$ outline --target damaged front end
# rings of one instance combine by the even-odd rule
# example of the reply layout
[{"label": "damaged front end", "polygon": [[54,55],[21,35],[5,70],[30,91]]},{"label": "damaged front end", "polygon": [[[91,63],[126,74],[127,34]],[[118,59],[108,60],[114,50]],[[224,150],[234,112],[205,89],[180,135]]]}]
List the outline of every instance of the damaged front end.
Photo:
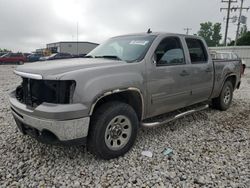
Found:
[{"label": "damaged front end", "polygon": [[76,82],[72,80],[40,80],[28,78],[21,78],[23,79],[21,85],[17,87],[16,92],[16,98],[22,103],[27,105],[28,106],[35,107],[43,103],[44,102],[48,103],[61,104],[71,104],[73,101],[73,96],[76,84]]}]

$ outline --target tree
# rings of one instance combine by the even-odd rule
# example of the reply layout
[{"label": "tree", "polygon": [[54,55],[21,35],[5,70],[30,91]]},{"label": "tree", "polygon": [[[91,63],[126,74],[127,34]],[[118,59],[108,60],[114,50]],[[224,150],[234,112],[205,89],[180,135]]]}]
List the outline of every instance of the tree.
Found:
[{"label": "tree", "polygon": [[[250,35],[246,25],[244,25],[240,28],[239,37],[237,41],[237,46],[248,45],[250,45],[250,40],[249,35]],[[236,42],[232,41],[227,45],[229,46],[233,46],[236,44],[234,43]]]},{"label": "tree", "polygon": [[221,23],[216,23],[214,24],[211,22],[200,23],[200,30],[198,32],[198,36],[199,36],[203,37],[205,41],[206,41],[208,46],[215,46],[219,45],[220,40],[222,39],[221,30]]},{"label": "tree", "polygon": [[9,52],[10,50],[5,49],[1,49],[0,47],[0,52]]},{"label": "tree", "polygon": [[216,23],[213,25],[213,29],[212,42],[213,46],[215,46],[219,45],[221,38],[222,40],[222,35],[220,34],[221,30],[221,23]]},{"label": "tree", "polygon": [[246,25],[244,25],[240,28],[240,32],[239,36],[241,37],[246,34],[248,30]]},{"label": "tree", "polygon": [[237,45],[239,46],[250,45],[250,31],[247,32],[241,37],[237,40]]},{"label": "tree", "polygon": [[200,25],[200,29],[197,34],[199,34],[197,35],[203,37],[205,41],[206,41],[208,46],[211,46],[212,44],[212,40],[211,38],[213,34],[212,28],[212,24],[211,22],[207,22],[205,23],[201,23]]}]

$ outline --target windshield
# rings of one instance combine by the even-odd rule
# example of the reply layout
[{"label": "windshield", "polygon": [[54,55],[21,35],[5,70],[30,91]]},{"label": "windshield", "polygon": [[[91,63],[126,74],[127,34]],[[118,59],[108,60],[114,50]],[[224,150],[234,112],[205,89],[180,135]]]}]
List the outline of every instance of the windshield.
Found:
[{"label": "windshield", "polygon": [[88,54],[87,57],[98,58],[107,58],[123,60],[123,61],[130,62],[139,61],[143,59],[146,53],[156,36],[152,35],[147,35],[149,36],[124,36],[112,38],[100,45]]},{"label": "windshield", "polygon": [[57,55],[57,53],[53,53],[55,54],[51,54],[50,56],[47,57],[50,58],[51,58]]},{"label": "windshield", "polygon": [[7,53],[1,56],[2,57],[9,57],[10,55],[10,53]]}]

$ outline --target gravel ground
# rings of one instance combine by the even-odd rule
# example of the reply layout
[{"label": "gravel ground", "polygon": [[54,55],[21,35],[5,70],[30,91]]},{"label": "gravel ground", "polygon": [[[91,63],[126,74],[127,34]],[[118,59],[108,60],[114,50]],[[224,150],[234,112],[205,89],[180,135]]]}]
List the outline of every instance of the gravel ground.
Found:
[{"label": "gravel ground", "polygon": [[[243,78],[241,88],[235,92],[234,99],[231,108],[225,112],[209,109],[195,114],[179,120],[162,127],[151,129],[140,129],[137,141],[132,150],[123,157],[108,161],[97,159],[90,154],[82,147],[68,147],[44,145],[18,132],[8,106],[8,92],[15,88],[20,80],[20,79],[11,73],[15,66],[8,65],[0,66],[0,157],[0,187],[114,187],[202,187],[250,187],[250,116],[250,69],[248,69],[246,74]],[[171,157],[165,156],[162,152],[164,148],[173,148],[173,154]],[[141,155],[143,150],[149,150],[153,152],[153,157],[151,158]]]}]

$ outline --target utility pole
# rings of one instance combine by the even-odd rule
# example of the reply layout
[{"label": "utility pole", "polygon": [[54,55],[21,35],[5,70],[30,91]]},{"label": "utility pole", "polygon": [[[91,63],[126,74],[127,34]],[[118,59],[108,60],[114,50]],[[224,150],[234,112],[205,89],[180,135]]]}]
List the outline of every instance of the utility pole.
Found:
[{"label": "utility pole", "polygon": [[250,7],[243,7],[244,0],[241,0],[241,3],[240,8],[238,7],[232,9],[235,10],[235,11],[239,9],[240,10],[238,19],[237,28],[236,34],[235,41],[234,45],[236,46],[237,45],[237,41],[239,37],[239,31],[241,22],[242,12],[243,10],[247,10],[248,12],[249,8]]},{"label": "utility pole", "polygon": [[220,8],[220,11],[225,10],[227,10],[226,25],[225,31],[224,46],[226,46],[227,42],[228,29],[229,25],[230,16],[231,6],[232,3],[236,3],[238,1],[228,0],[229,1],[222,0],[222,3],[228,3],[228,7],[226,8]]},{"label": "utility pole", "polygon": [[78,44],[78,21],[77,23],[77,45],[76,43],[77,51],[77,55],[79,55]]},{"label": "utility pole", "polygon": [[183,29],[186,31],[186,35],[188,35],[190,30],[192,30],[192,28],[188,28],[188,27]]}]

